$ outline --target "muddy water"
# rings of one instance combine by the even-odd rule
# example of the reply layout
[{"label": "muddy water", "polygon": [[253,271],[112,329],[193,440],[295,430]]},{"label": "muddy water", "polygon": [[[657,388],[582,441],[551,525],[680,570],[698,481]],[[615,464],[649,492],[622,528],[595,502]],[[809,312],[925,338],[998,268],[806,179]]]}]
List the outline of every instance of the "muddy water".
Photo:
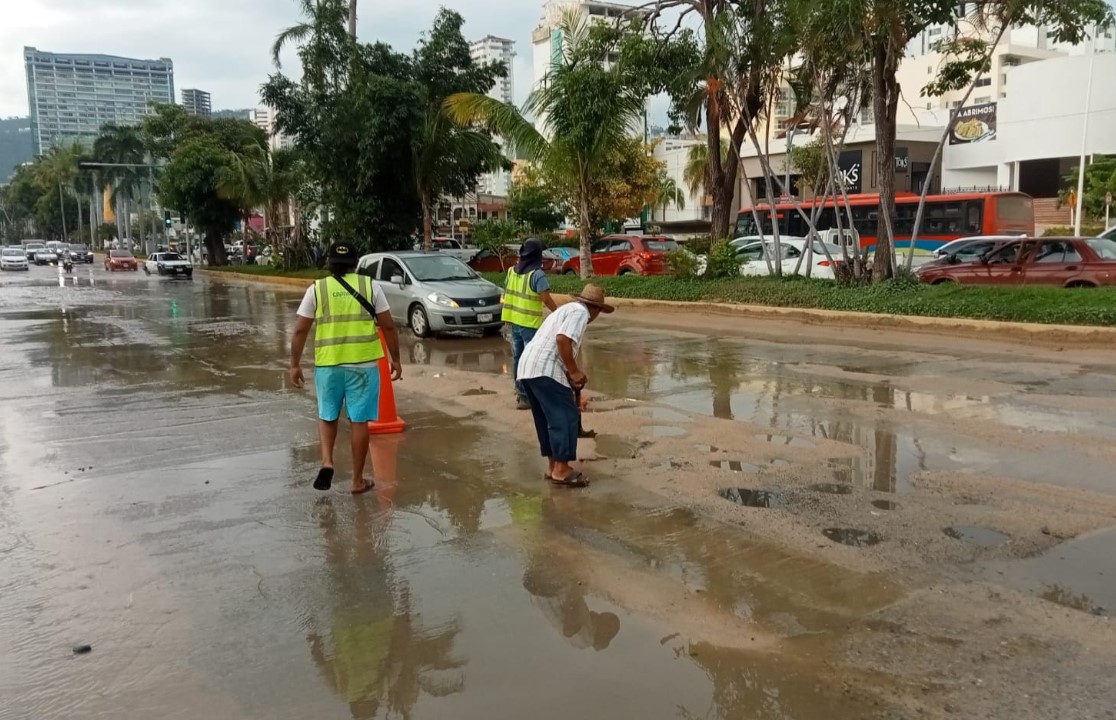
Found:
[{"label": "muddy water", "polygon": [[[166,281],[83,268],[70,283],[35,269],[28,277],[0,280],[0,635],[0,718],[600,717],[684,717],[829,718],[904,717],[885,686],[861,677],[852,687],[824,657],[853,621],[903,596],[887,579],[793,554],[631,490],[560,492],[541,483],[530,447],[515,448],[476,420],[460,420],[411,404],[408,432],[373,448],[382,482],[374,495],[316,494],[307,487],[317,461],[312,399],[285,386],[284,357],[298,294],[250,284]],[[409,343],[410,361],[504,373],[508,357],[500,343],[468,340]]]}]

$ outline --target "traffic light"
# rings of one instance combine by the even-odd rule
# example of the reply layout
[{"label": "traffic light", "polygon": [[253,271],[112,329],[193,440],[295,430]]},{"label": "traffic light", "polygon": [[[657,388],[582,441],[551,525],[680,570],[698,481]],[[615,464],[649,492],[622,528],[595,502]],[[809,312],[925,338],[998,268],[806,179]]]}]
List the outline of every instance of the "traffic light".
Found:
[{"label": "traffic light", "polygon": [[173,225],[173,221],[169,210],[165,210],[164,213],[165,226],[170,229]]}]

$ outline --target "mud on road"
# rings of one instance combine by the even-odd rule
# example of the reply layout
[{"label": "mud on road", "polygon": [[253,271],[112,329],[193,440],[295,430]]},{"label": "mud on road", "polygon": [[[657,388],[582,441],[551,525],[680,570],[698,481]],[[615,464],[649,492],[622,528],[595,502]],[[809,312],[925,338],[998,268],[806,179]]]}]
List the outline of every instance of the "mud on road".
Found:
[{"label": "mud on road", "polygon": [[359,499],[309,490],[317,456],[312,397],[285,386],[286,345],[299,292],[253,283],[158,280],[84,269],[66,283],[42,272],[0,281],[0,638],[0,718],[336,718],[699,717],[741,718],[1116,717],[1116,641],[1109,616],[1116,605],[1115,360],[1102,353],[653,313],[593,324],[585,350],[592,397],[585,423],[602,434],[580,447],[594,485],[585,491],[554,490],[543,483],[527,417],[512,409],[508,347],[497,339],[457,338],[405,342],[405,380],[396,387],[409,430],[374,447],[378,492]]}]

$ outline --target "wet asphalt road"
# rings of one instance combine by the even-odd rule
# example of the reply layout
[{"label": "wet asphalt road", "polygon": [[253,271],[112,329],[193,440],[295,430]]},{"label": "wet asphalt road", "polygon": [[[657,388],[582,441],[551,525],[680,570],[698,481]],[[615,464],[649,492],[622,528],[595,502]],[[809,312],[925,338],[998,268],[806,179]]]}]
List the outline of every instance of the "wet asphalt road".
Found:
[{"label": "wet asphalt road", "polygon": [[[886,584],[741,542],[734,530],[632,492],[550,493],[539,485],[532,448],[517,452],[477,421],[446,418],[434,408],[411,406],[408,432],[377,447],[378,493],[356,500],[342,493],[314,494],[308,487],[318,456],[311,398],[285,387],[285,357],[299,292],[257,284],[156,279],[139,273],[109,274],[94,265],[61,280],[53,269],[0,275],[0,696],[0,718],[555,718],[586,717],[862,718],[877,712],[871,694],[844,693],[828,683],[819,658],[777,659],[744,650],[687,645],[668,622],[614,605],[589,579],[616,558],[645,566],[648,579],[698,577],[710,603],[736,614],[798,627],[802,635],[837,630],[850,606],[863,613],[895,598]],[[1006,424],[1081,423],[1104,435],[1116,434],[1111,413],[1047,410],[1018,400],[926,396],[785,371],[786,354],[809,360],[810,348],[775,344],[753,346],[744,361],[734,342],[617,329],[590,349],[595,390],[723,417],[766,421],[777,443],[780,431],[831,436],[864,446],[866,459],[833,469],[837,479],[902,493],[909,472],[940,466],[1039,474],[1056,459],[995,456],[974,440],[920,436],[918,428],[855,421],[817,399],[866,398],[886,407],[966,403]],[[407,344],[405,361],[498,373],[507,369],[507,348],[497,340],[451,339]],[[881,374],[918,372],[917,361],[891,362],[850,349],[847,366]],[[1112,492],[1110,468],[1084,462],[1073,483]],[[1088,392],[1116,396],[1116,377],[1091,378]],[[1083,390],[1085,382],[1069,378],[1053,391]],[[78,644],[91,644],[91,654],[72,654]]]}]

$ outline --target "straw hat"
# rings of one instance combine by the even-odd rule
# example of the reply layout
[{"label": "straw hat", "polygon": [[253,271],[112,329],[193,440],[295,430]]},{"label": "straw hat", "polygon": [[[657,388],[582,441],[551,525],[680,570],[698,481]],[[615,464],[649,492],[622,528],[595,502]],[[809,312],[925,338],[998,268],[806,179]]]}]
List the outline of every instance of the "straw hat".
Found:
[{"label": "straw hat", "polygon": [[605,295],[603,289],[596,285],[591,283],[586,285],[579,294],[573,298],[589,306],[598,308],[604,313],[611,313],[615,310],[614,306],[605,303]]}]

